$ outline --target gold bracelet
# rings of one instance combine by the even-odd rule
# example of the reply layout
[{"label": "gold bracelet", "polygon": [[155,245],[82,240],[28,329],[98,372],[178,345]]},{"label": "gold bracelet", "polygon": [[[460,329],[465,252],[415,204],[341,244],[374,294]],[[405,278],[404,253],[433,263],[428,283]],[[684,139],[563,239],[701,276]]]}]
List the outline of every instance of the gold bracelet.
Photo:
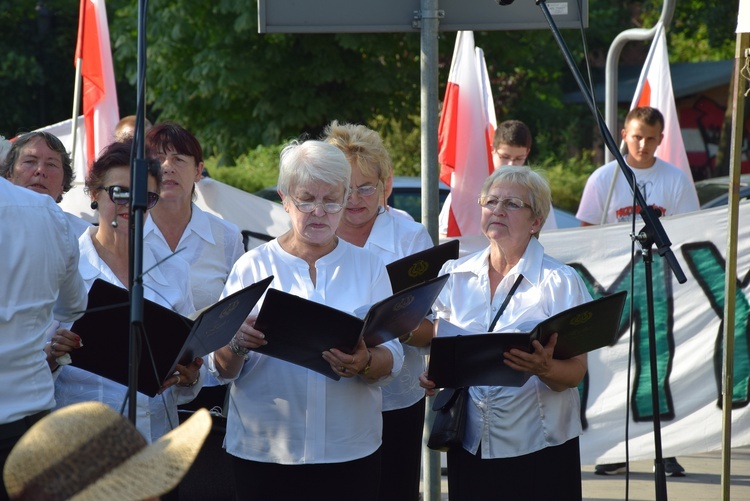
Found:
[{"label": "gold bracelet", "polygon": [[185,387],[191,387],[195,386],[198,382],[200,378],[200,375],[198,375],[192,382],[183,384],[179,384],[178,386]]},{"label": "gold bracelet", "polygon": [[371,368],[372,356],[372,352],[368,349],[367,348],[368,354],[368,360],[366,366],[360,371],[359,372],[360,375],[365,375],[369,372]]},{"label": "gold bracelet", "polygon": [[412,330],[411,332],[409,332],[406,338],[407,339],[399,339],[402,344],[407,344],[412,340],[414,333]]}]

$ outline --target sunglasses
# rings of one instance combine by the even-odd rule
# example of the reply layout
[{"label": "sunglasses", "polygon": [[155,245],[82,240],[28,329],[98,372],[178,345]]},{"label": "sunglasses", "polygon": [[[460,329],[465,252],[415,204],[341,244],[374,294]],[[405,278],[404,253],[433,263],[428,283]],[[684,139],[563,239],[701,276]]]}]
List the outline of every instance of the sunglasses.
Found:
[{"label": "sunglasses", "polygon": [[[109,197],[114,204],[119,205],[128,205],[130,201],[130,188],[121,186],[101,186],[100,189],[107,191]],[[147,192],[147,203],[146,208],[149,209],[153,208],[159,200],[159,194],[152,192]]]}]

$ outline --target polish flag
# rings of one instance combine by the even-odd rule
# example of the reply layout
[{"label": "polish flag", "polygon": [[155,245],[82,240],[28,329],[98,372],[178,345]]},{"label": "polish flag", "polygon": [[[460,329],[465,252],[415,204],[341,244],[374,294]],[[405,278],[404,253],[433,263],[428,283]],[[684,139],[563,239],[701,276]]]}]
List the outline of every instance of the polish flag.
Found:
[{"label": "polish flag", "polygon": [[119,120],[119,115],[105,2],[104,0],[81,0],[79,14],[79,26],[75,56],[75,65],[81,64],[81,72],[83,83],[83,113],[86,133],[85,164],[88,169],[102,149],[114,140],[114,130]]},{"label": "polish flag", "polygon": [[451,200],[447,236],[458,236],[481,235],[480,221],[481,211],[477,201],[483,182],[493,170],[492,155],[492,143],[496,122],[489,80],[481,49],[475,51],[473,31],[458,31],[438,132],[439,160],[441,166],[440,179],[451,187]]},{"label": "polish flag", "polygon": [[680,168],[693,184],[693,179],[684,144],[675,103],[671,78],[666,41],[663,23],[659,22],[657,26],[656,33],[637,85],[631,108],[646,106],[650,106],[657,109],[663,114],[665,122],[664,135],[661,145],[656,149],[656,156]]}]

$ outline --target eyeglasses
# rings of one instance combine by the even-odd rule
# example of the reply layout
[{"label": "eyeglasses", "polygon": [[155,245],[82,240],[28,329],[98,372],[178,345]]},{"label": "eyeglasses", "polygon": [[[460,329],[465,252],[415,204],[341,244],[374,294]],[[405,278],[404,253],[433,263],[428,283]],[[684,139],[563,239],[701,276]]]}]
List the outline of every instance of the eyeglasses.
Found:
[{"label": "eyeglasses", "polygon": [[527,208],[531,209],[531,205],[518,198],[512,197],[500,199],[492,196],[479,197],[478,202],[480,206],[494,212],[498,207],[502,207],[506,211],[510,212],[519,210],[523,208]]},{"label": "eyeglasses", "polygon": [[305,213],[311,213],[315,211],[318,206],[319,206],[323,209],[325,213],[329,214],[338,213],[344,208],[344,204],[336,203],[307,202],[300,202],[289,196],[293,203],[300,212]]},{"label": "eyeglasses", "polygon": [[350,190],[350,196],[355,192],[361,197],[367,197],[371,196],[375,193],[377,189],[377,185],[364,185]]},{"label": "eyeglasses", "polygon": [[[130,201],[130,188],[121,186],[101,186],[100,189],[107,191],[111,201],[117,205],[128,205]],[[158,194],[153,192],[147,192],[147,204],[146,208],[150,209],[154,207],[160,198]]]}]

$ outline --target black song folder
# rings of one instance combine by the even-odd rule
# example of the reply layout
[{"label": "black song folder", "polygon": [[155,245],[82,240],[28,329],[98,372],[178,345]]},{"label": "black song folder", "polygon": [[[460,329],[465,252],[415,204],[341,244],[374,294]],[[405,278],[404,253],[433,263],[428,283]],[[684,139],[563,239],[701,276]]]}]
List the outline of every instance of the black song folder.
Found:
[{"label": "black song folder", "polygon": [[459,240],[451,240],[449,241],[413,254],[389,263],[386,267],[391,283],[393,292],[397,292],[430,279],[437,277],[442,265],[449,260],[459,258]]},{"label": "black song folder", "polygon": [[336,348],[347,353],[353,353],[362,336],[369,348],[415,330],[429,312],[449,275],[443,275],[399,292],[371,306],[363,319],[340,310],[274,289],[269,288],[254,327],[264,333],[267,344],[256,349],[257,352],[305,367],[335,380],[341,379],[321,356],[324,351]]},{"label": "black song folder", "polygon": [[[143,313],[144,335],[139,357],[138,391],[151,397],[157,394],[162,384],[175,370],[177,364],[187,364],[197,357],[202,357],[228,344],[274,278],[271,276],[228,296],[202,311],[195,320],[184,317],[170,309],[145,299]],[[129,291],[97,278],[89,292],[87,312],[72,325],[71,331],[81,336],[83,346],[71,353],[72,365],[127,386],[129,381],[129,364],[130,304]]]},{"label": "black song folder", "polygon": [[626,290],[615,293],[568,309],[544,320],[526,332],[472,334],[442,319],[438,321],[438,335],[431,343],[428,378],[436,383],[437,387],[456,388],[464,386],[522,386],[529,378],[528,374],[514,370],[504,364],[503,353],[514,347],[531,352],[533,339],[545,346],[554,332],[559,334],[553,357],[557,359],[565,359],[614,344],[618,336],[621,317],[627,294]]}]

